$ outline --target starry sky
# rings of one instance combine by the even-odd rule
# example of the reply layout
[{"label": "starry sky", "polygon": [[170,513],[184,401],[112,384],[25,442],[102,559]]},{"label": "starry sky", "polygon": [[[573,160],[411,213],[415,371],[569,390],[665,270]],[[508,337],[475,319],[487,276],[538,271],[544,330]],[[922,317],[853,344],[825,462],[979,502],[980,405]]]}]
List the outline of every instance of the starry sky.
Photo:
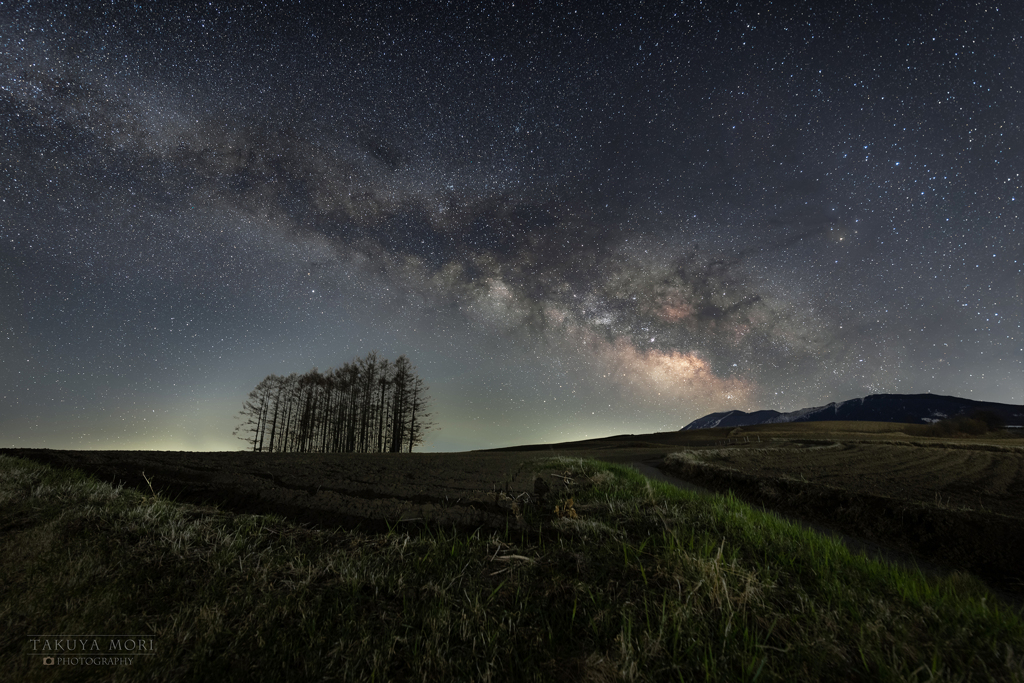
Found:
[{"label": "starry sky", "polygon": [[94,449],[233,450],[244,446],[231,435],[244,397],[264,376],[336,367],[375,350],[386,359],[407,355],[428,387],[434,422],[422,450],[462,450],[676,429],[712,410],[799,409],[876,393],[933,393],[1020,404],[1024,399],[1022,236],[1024,9],[1018,2],[522,2],[107,2],[2,2],[0,21],[0,446]]}]

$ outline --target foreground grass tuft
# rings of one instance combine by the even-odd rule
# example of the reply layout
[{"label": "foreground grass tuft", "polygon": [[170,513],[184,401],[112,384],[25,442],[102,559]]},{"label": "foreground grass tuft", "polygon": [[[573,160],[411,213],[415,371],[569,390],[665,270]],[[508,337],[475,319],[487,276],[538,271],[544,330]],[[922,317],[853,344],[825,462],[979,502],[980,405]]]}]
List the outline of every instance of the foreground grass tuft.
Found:
[{"label": "foreground grass tuft", "polygon": [[303,528],[274,516],[237,515],[101,484],[82,475],[0,455],[0,666],[12,680],[53,681],[69,673],[28,656],[27,634],[156,633],[157,653],[125,667],[77,669],[80,680],[717,680],[1024,681],[1024,623],[971,578],[960,574],[938,582],[851,554],[836,541],[812,534],[725,496],[699,497],[646,479],[630,469],[588,460],[553,458],[538,464],[570,483],[559,499],[524,511],[527,531],[491,532],[426,528],[379,534]]}]

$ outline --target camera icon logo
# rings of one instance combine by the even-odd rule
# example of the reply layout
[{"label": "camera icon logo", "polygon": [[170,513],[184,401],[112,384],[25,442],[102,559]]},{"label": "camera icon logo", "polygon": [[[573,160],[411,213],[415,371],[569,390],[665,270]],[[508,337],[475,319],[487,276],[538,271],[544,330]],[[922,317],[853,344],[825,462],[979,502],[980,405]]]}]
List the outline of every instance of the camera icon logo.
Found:
[{"label": "camera icon logo", "polygon": [[54,659],[52,656],[48,656],[43,658],[43,665],[50,666],[54,665]]}]

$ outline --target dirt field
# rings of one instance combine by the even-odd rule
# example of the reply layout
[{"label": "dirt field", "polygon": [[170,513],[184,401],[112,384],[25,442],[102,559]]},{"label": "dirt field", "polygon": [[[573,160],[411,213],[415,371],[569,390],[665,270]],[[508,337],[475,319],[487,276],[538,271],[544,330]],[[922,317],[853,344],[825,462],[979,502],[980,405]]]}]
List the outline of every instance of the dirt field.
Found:
[{"label": "dirt field", "polygon": [[769,481],[780,478],[791,478],[849,491],[929,504],[951,509],[969,509],[1024,517],[1024,446],[964,442],[956,443],[853,441],[806,441],[765,441],[755,444],[738,444],[717,448],[692,449],[690,453],[701,462],[731,469]]},{"label": "dirt field", "polygon": [[[68,451],[4,449],[0,453],[60,467],[72,467],[96,476],[103,481],[148,490],[150,485],[158,492],[190,503],[211,503],[238,513],[274,513],[299,522],[322,526],[358,526],[366,530],[383,531],[390,525],[428,520],[442,525],[473,526],[505,526],[512,506],[535,500],[535,474],[525,463],[538,457],[538,453],[319,455],[228,453],[96,451]],[[560,482],[548,473],[546,483],[556,495]]]}]

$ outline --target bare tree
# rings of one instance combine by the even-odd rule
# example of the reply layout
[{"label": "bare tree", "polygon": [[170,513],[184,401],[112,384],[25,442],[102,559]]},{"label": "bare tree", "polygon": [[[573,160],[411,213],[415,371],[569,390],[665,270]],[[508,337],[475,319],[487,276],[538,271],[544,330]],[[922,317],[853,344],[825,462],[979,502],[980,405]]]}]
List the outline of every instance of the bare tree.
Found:
[{"label": "bare tree", "polygon": [[248,395],[239,414],[243,418],[241,423],[232,433],[252,445],[252,451],[258,451],[262,449],[263,441],[271,391],[272,391],[272,379],[268,377],[261,381]]},{"label": "bare tree", "polygon": [[270,375],[260,382],[247,397],[239,414],[241,419],[234,433],[255,451],[284,452],[409,452],[422,443],[424,432],[432,427],[426,407],[426,390],[407,357],[403,356],[393,363],[374,354],[322,373],[315,368],[302,375],[292,374],[286,377]]},{"label": "bare tree", "polygon": [[411,382],[409,392],[410,415],[409,420],[408,453],[416,446],[422,444],[424,433],[435,425],[430,419],[432,414],[427,411],[427,405],[426,388],[420,378],[414,377]]}]

